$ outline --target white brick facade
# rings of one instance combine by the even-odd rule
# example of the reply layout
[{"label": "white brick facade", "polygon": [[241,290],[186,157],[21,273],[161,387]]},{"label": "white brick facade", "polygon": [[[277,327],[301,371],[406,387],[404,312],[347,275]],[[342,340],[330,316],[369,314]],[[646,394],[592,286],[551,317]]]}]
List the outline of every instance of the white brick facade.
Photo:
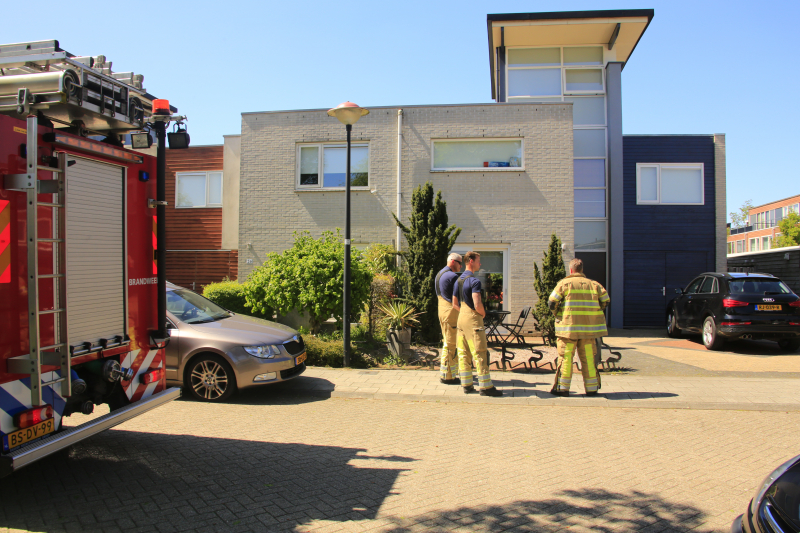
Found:
[{"label": "white brick facade", "polygon": [[[531,104],[404,106],[402,154],[402,220],[408,221],[412,191],[417,186],[431,180],[436,191],[441,190],[448,209],[449,222],[462,228],[458,244],[508,244],[508,285],[504,306],[513,313],[537,300],[533,286],[533,261],[540,263],[552,233],[556,233],[568,247],[564,260],[573,258],[573,232],[572,107],[571,103]],[[242,114],[242,128],[239,241],[239,279],[243,281],[268,251],[280,252],[293,244],[292,232],[307,230],[316,237],[324,230],[344,227],[344,191],[296,191],[297,143],[345,141],[345,127],[321,110]],[[352,142],[370,142],[370,190],[351,192],[352,240],[354,244],[380,242],[393,245],[397,229],[390,214],[396,210],[397,172],[397,107],[374,108],[353,127]],[[524,141],[524,171],[483,171],[431,172],[432,138],[522,137]]]}]

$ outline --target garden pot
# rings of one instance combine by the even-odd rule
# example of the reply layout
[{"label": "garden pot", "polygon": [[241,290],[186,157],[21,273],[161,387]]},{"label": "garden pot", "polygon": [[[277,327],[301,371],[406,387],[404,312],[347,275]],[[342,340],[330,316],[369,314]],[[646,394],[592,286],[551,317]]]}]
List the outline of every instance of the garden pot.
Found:
[{"label": "garden pot", "polygon": [[407,362],[405,354],[410,347],[411,339],[411,328],[401,329],[402,330],[393,329],[389,329],[387,333],[388,348],[391,353]]}]

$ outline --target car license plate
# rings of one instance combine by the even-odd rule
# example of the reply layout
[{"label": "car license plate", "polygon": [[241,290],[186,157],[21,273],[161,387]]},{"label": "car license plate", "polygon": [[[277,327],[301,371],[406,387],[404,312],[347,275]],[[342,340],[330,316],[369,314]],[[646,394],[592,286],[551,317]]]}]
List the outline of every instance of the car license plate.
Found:
[{"label": "car license plate", "polygon": [[7,435],[7,444],[9,449],[20,446],[35,439],[51,433],[55,431],[55,421],[51,418],[33,426],[12,432]]},{"label": "car license plate", "polygon": [[782,309],[781,305],[756,305],[756,310],[759,311],[779,311]]},{"label": "car license plate", "polygon": [[304,353],[299,356],[296,357],[296,365],[298,365],[302,363],[306,360],[307,355],[308,354]]}]

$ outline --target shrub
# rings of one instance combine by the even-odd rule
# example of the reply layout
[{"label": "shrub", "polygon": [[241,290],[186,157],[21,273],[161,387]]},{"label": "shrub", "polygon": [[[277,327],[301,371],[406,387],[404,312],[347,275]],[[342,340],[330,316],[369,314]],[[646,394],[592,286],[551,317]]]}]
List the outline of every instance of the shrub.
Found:
[{"label": "shrub", "polygon": [[566,276],[566,272],[561,249],[561,240],[553,233],[547,252],[543,254],[542,268],[541,273],[537,265],[534,261],[534,285],[538,298],[535,308],[533,312],[543,336],[551,346],[555,346],[555,318],[548,306],[548,298],[559,281]]},{"label": "shrub", "polygon": [[394,278],[388,274],[376,274],[373,278],[370,288],[370,294],[364,309],[361,322],[366,325],[367,333],[371,338],[375,338],[375,327],[382,315],[377,307],[387,304],[394,295],[393,291],[395,282]]},{"label": "shrub", "polygon": [[[344,357],[342,340],[320,338],[312,335],[304,335],[303,339],[305,343],[307,352],[307,357],[306,364],[314,366],[326,366],[338,368],[343,367],[343,361]],[[358,349],[357,345],[351,342],[350,353],[350,366],[353,368],[367,368],[372,365],[369,359]]]},{"label": "shrub", "polygon": [[[280,254],[269,253],[265,262],[250,274],[244,289],[247,305],[260,312],[272,310],[283,316],[294,310],[306,314],[309,318],[312,333],[316,333],[321,323],[333,316],[339,321],[343,321],[343,274],[344,244],[338,229],[336,233],[325,231],[319,239],[314,239],[309,232],[296,233],[293,247]],[[367,301],[372,275],[364,265],[360,253],[354,250],[351,254],[351,310],[358,312]]]},{"label": "shrub", "polygon": [[267,308],[262,312],[254,312],[246,303],[245,290],[245,286],[236,281],[223,281],[218,283],[213,283],[206,285],[203,291],[203,296],[215,303],[235,313],[271,320],[273,316],[273,312]]},{"label": "shrub", "polygon": [[403,298],[420,312],[419,324],[419,333],[423,339],[438,340],[440,333],[437,298],[434,289],[434,282],[437,272],[446,265],[446,259],[462,229],[454,225],[448,225],[447,204],[443,201],[441,191],[435,194],[431,181],[415,188],[412,198],[412,210],[408,225],[403,224],[393,212],[394,221],[401,229],[408,243],[408,250],[404,254],[408,275],[400,276],[403,286]]}]

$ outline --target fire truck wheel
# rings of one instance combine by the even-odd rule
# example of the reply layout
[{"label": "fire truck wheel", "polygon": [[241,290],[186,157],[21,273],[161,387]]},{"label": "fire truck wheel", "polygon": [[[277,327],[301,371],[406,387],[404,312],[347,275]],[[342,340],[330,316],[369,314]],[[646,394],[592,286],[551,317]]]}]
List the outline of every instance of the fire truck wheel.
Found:
[{"label": "fire truck wheel", "polygon": [[237,388],[235,375],[230,365],[222,357],[212,354],[201,354],[192,360],[187,366],[185,374],[184,385],[190,396],[196,400],[211,402],[221,402],[231,397]]}]

